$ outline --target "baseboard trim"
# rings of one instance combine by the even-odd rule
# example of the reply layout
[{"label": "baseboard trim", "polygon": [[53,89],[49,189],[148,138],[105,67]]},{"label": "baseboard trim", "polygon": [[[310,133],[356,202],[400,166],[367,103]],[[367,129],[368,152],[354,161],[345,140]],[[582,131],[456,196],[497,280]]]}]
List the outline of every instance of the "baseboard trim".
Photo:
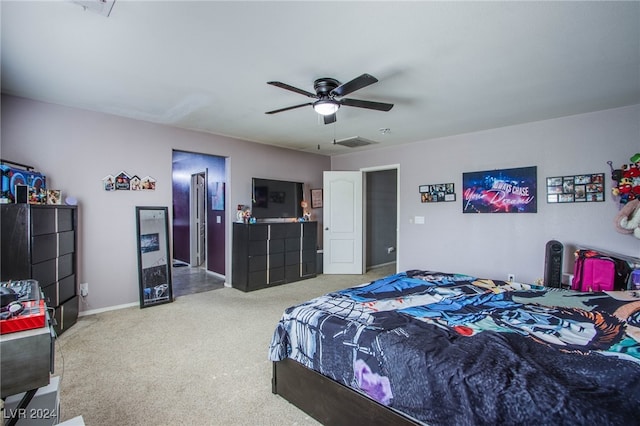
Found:
[{"label": "baseboard trim", "polygon": [[396,261],[392,261],[390,262],[389,262],[381,264],[371,265],[367,266],[367,271],[370,270],[379,268],[398,263]]},{"label": "baseboard trim", "polygon": [[79,312],[78,316],[80,317],[90,315],[116,310],[132,307],[139,306],[139,302],[133,302],[135,303],[131,303],[113,306],[108,307],[104,308],[95,309],[84,311]]},{"label": "baseboard trim", "polygon": [[221,279],[225,279],[226,277],[226,276],[217,272],[212,271],[208,270],[206,270],[207,274],[210,275],[214,276]]}]

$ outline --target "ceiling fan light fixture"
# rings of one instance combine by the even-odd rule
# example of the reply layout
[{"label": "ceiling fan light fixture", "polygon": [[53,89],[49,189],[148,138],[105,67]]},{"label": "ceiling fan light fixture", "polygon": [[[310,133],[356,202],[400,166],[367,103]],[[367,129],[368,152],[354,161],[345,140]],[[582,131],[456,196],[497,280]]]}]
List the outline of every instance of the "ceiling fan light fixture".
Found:
[{"label": "ceiling fan light fixture", "polygon": [[265,114],[273,114],[308,106],[312,106],[316,113],[323,116],[324,125],[335,123],[337,118],[337,111],[343,106],[361,108],[386,112],[392,109],[393,104],[356,99],[344,98],[344,96],[377,82],[376,78],[368,74],[363,74],[342,85],[338,80],[331,78],[322,78],[314,80],[314,93],[277,81],[268,81],[267,84],[300,94],[315,100],[310,102],[278,109],[266,112]]},{"label": "ceiling fan light fixture", "polygon": [[324,116],[329,115],[336,113],[340,106],[338,102],[334,100],[319,100],[315,102],[314,101],[313,106],[314,110],[319,114]]}]

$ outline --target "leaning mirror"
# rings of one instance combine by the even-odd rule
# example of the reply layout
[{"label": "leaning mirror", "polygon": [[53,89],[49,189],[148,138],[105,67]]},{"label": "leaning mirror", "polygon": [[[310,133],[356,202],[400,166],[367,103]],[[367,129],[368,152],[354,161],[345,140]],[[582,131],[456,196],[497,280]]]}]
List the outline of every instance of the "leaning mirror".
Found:
[{"label": "leaning mirror", "polygon": [[169,244],[168,207],[143,207],[137,206],[136,211],[139,283],[140,297],[140,307],[142,308],[173,301]]}]

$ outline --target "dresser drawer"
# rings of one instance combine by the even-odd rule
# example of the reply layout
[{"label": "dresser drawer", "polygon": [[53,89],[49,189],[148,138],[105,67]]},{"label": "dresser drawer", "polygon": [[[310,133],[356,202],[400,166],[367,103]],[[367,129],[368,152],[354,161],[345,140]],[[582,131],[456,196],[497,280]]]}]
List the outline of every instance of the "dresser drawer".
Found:
[{"label": "dresser drawer", "polygon": [[67,232],[62,232],[58,234],[58,255],[63,255],[75,252],[75,233],[72,231],[65,231]]},{"label": "dresser drawer", "polygon": [[298,238],[287,238],[285,241],[285,251],[289,252],[290,251],[300,251],[301,243],[299,236]]},{"label": "dresser drawer", "polygon": [[262,255],[260,256],[253,256],[249,257],[248,267],[250,272],[265,270],[267,269],[267,257],[266,255]]},{"label": "dresser drawer", "polygon": [[249,241],[248,244],[248,252],[249,256],[266,255],[267,253],[267,241]]},{"label": "dresser drawer", "polygon": [[300,264],[299,263],[294,265],[289,265],[285,267],[285,279],[288,281],[294,281],[298,280],[301,276],[300,272],[301,268]]},{"label": "dresser drawer", "polygon": [[282,253],[273,253],[269,255],[269,268],[275,268],[284,266],[285,262],[284,258],[286,254]]},{"label": "dresser drawer", "polygon": [[46,261],[31,265],[31,272],[32,278],[38,281],[41,287],[47,286],[57,281],[57,259],[51,259]]},{"label": "dresser drawer", "polygon": [[32,248],[31,259],[32,263],[39,263],[46,260],[56,258],[58,254],[58,241],[57,234],[54,233],[50,234],[43,234],[32,237]]},{"label": "dresser drawer", "polygon": [[76,284],[75,275],[71,275],[58,281],[57,286],[58,284],[59,291],[58,289],[59,299],[62,302],[68,300],[76,295]]},{"label": "dresser drawer", "polygon": [[300,251],[292,251],[290,252],[286,252],[285,255],[285,264],[288,265],[300,265],[301,255]]},{"label": "dresser drawer", "polygon": [[317,254],[316,250],[303,250],[302,253],[302,262],[313,262],[315,263],[317,255]]},{"label": "dresser drawer", "polygon": [[67,329],[77,322],[77,319],[79,311],[79,299],[77,295],[71,299],[65,302],[54,310],[54,317],[56,321],[54,328],[57,334],[60,334]]},{"label": "dresser drawer", "polygon": [[269,239],[282,239],[286,237],[287,233],[287,225],[285,224],[270,224]]},{"label": "dresser drawer", "polygon": [[56,277],[59,281],[59,279],[64,278],[73,274],[73,254],[65,254],[67,255],[60,256],[57,260],[57,272]]},{"label": "dresser drawer", "polygon": [[283,239],[276,239],[274,240],[269,240],[269,253],[281,253],[285,251],[285,240]]},{"label": "dresser drawer", "polygon": [[316,264],[315,260],[311,262],[306,262],[302,263],[302,275],[303,277],[308,276],[312,276],[316,275]]},{"label": "dresser drawer", "polygon": [[69,231],[74,229],[73,224],[74,226],[74,219],[73,215],[75,211],[74,209],[66,208],[56,208],[57,222],[57,231],[60,232]]},{"label": "dresser drawer", "polygon": [[40,286],[44,295],[45,301],[48,307],[57,307],[59,304],[58,282],[51,284],[44,287]]},{"label": "dresser drawer", "polygon": [[267,273],[266,268],[265,270],[250,272],[248,276],[248,282],[247,289],[252,290],[261,288],[265,286],[267,282]]},{"label": "dresser drawer", "polygon": [[286,230],[286,237],[289,238],[293,238],[297,237],[298,239],[301,235],[302,231],[300,224],[294,224],[292,225],[287,227]]},{"label": "dresser drawer", "polygon": [[52,234],[56,232],[56,210],[48,208],[33,208],[30,210],[31,218],[31,230],[33,236],[45,234]]},{"label": "dresser drawer", "polygon": [[248,235],[249,233],[248,240],[253,241],[266,240],[268,237],[268,233],[269,231],[268,226],[258,225],[253,225],[248,228]]},{"label": "dresser drawer", "polygon": [[285,268],[283,267],[276,267],[274,268],[270,268],[269,271],[269,284],[280,284],[284,282],[285,278]]}]

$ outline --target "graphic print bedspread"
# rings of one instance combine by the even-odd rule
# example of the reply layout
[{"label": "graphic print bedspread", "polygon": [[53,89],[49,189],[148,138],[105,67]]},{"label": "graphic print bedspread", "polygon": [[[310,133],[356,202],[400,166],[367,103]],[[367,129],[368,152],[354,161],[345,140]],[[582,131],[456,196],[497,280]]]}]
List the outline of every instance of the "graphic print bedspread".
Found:
[{"label": "graphic print bedspread", "polygon": [[428,271],[407,271],[368,284],[328,294],[286,310],[273,335],[268,357],[274,362],[288,357],[405,414],[429,425],[501,424],[638,424],[640,419],[640,292],[584,293]]}]

